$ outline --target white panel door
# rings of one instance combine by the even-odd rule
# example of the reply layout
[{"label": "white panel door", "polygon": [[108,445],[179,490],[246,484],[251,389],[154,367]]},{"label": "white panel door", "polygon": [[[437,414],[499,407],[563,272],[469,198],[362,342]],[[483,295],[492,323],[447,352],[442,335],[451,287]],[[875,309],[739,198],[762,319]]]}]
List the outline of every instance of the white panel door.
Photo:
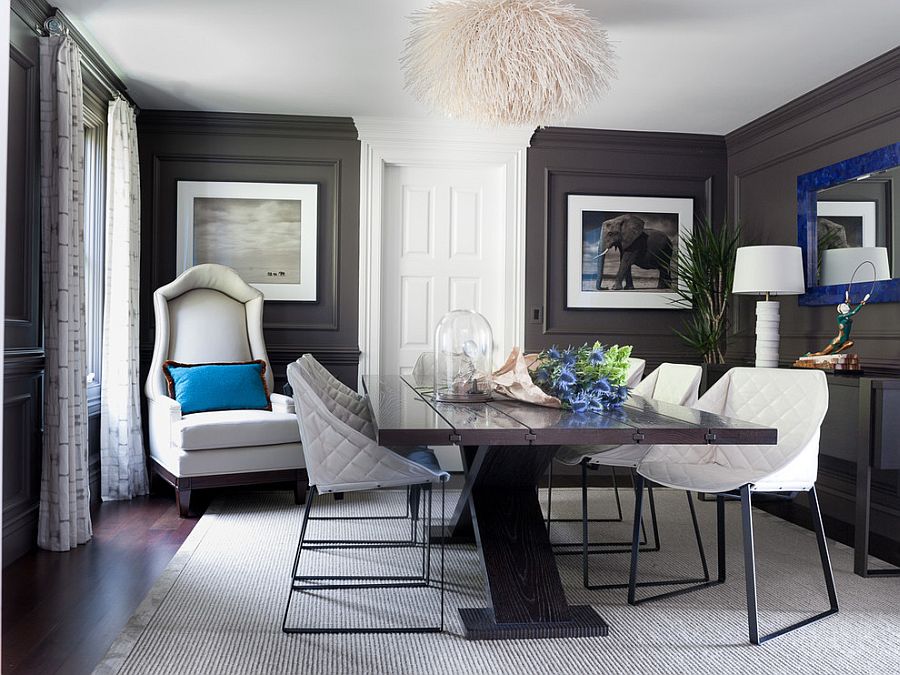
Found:
[{"label": "white panel door", "polygon": [[[381,341],[380,369],[383,374],[409,374],[421,352],[432,351],[436,325],[447,312],[456,309],[472,309],[487,317],[493,331],[495,367],[505,355],[506,341],[503,334],[505,322],[505,180],[503,167],[455,168],[388,166],[385,170],[383,200],[384,206],[382,252]],[[456,470],[458,461],[449,461],[456,454],[442,452],[442,465]]]}]

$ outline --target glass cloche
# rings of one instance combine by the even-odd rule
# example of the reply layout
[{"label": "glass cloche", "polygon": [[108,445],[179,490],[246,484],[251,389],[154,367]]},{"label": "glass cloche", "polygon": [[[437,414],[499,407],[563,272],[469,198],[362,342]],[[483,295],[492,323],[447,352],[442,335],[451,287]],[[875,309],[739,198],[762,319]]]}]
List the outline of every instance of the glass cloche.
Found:
[{"label": "glass cloche", "polygon": [[468,310],[454,310],[445,315],[437,326],[435,336],[434,373],[434,397],[436,401],[459,402],[482,402],[491,399],[493,341],[491,328],[485,317],[476,312]]}]

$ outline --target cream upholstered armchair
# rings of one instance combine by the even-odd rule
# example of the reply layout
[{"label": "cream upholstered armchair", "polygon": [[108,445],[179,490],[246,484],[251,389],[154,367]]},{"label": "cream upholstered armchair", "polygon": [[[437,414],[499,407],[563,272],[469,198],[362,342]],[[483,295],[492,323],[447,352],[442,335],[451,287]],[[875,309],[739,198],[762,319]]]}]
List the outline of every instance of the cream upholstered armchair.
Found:
[{"label": "cream upholstered armchair", "polygon": [[203,264],[191,268],[154,293],[156,332],[153,357],[145,387],[148,402],[151,470],[175,487],[179,511],[182,517],[188,516],[191,489],[234,485],[292,481],[298,504],[305,499],[306,477],[293,400],[280,394],[271,393],[272,410],[220,410],[182,415],[181,405],[170,396],[163,368],[165,361],[193,364],[223,363],[262,360],[266,365],[264,376],[268,391],[272,392],[273,377],[265,346],[262,323],[263,295],[247,284],[231,268],[214,264]]}]

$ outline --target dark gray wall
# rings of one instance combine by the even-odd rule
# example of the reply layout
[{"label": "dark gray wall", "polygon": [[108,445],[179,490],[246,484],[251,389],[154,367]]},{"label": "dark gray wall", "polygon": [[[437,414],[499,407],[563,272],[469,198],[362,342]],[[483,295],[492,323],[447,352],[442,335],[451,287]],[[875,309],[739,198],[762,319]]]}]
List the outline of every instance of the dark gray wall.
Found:
[{"label": "dark gray wall", "polygon": [[9,142],[7,161],[7,217],[6,238],[4,392],[3,477],[3,563],[7,564],[35,546],[40,483],[42,395],[44,360],[40,299],[39,47],[36,35],[17,15],[12,14],[10,43]]},{"label": "dark gray wall", "polygon": [[[796,182],[798,175],[898,141],[900,137],[900,49],[896,49],[728,135],[729,207],[732,219],[740,222],[753,243],[797,245],[797,209]],[[896,304],[871,304],[855,317],[853,333],[864,367],[869,371],[900,372],[900,307]],[[781,356],[784,364],[813,348],[821,348],[836,334],[835,307],[801,307],[793,296],[781,299]],[[754,299],[739,298],[735,315],[732,354],[735,358],[751,358],[754,342]]]},{"label": "dark gray wall", "polygon": [[[796,180],[799,175],[900,140],[900,48],[895,50],[827,84],[727,136],[729,185],[729,208],[732,219],[741,223],[751,243],[797,245],[797,213]],[[851,524],[855,468],[850,462],[833,457],[831,453],[855,457],[856,399],[832,388],[832,411],[842,404],[846,409],[846,434],[830,428],[823,436],[819,478],[820,493],[826,515]],[[871,374],[900,375],[900,304],[870,304],[855,318],[853,336],[865,370]],[[781,298],[781,361],[785,365],[807,350],[824,346],[836,333],[835,306],[803,307],[792,296]],[[896,541],[900,518],[900,475],[896,472],[875,472],[873,529]],[[739,298],[734,315],[734,332],[729,360],[735,363],[752,362],[755,339],[754,298]],[[850,447],[835,447],[845,438]]]},{"label": "dark gray wall", "polygon": [[156,111],[143,111],[138,118],[142,184],[141,306],[141,351],[144,373],[152,355],[154,328],[152,292],[176,277],[176,202],[178,181],[311,182],[319,184],[318,302],[266,302],[264,314],[265,336],[278,390],[284,381],[286,364],[309,351],[346,383],[356,387],[358,359],[358,278],[359,144],[355,127],[350,118],[333,118]]},{"label": "dark gray wall", "polygon": [[[635,356],[647,359],[649,369],[666,360],[698,363],[699,357],[672,332],[689,313],[682,310],[654,310],[566,309],[566,197],[568,193],[693,198],[695,216],[711,217],[714,223],[721,223],[726,209],[726,151],[723,137],[685,134],[604,131],[586,129],[546,128],[535,132],[528,154],[527,183],[526,282],[526,350],[538,350],[554,344],[581,344],[598,339],[605,343],[633,344]],[[534,320],[534,310],[540,310],[542,319]]]}]

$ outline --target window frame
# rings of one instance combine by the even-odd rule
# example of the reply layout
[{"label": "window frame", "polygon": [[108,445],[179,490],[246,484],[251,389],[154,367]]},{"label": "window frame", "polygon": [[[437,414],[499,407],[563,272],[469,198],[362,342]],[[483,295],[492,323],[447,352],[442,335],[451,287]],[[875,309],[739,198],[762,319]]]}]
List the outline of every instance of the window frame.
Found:
[{"label": "window frame", "polygon": [[84,73],[83,107],[84,119],[84,196],[83,221],[85,285],[86,371],[89,415],[99,413],[101,396],[103,324],[105,274],[107,160],[107,115],[109,100],[92,86],[89,77]]}]

